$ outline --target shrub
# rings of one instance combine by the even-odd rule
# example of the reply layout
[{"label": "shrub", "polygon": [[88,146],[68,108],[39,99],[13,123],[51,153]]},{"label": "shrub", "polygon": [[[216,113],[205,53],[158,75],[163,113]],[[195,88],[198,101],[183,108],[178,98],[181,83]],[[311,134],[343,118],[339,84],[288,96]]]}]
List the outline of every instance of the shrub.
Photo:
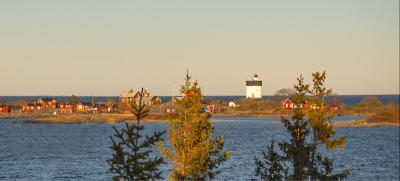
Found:
[{"label": "shrub", "polygon": [[355,109],[354,108],[352,105],[348,105],[347,108],[347,110],[351,111]]}]

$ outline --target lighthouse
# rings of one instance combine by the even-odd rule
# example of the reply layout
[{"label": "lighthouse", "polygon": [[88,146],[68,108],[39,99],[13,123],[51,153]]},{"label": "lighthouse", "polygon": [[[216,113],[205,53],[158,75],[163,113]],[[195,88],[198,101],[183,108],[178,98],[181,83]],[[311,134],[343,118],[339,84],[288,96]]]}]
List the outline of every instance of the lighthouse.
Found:
[{"label": "lighthouse", "polygon": [[262,98],[262,80],[259,79],[257,74],[254,74],[254,77],[251,79],[246,80],[246,98]]}]

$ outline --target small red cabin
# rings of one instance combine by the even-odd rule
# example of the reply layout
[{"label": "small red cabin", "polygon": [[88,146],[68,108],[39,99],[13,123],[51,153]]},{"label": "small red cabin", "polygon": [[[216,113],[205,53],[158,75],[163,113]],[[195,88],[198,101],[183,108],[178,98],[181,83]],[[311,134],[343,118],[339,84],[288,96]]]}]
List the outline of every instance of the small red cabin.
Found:
[{"label": "small red cabin", "polygon": [[291,99],[286,99],[283,103],[283,109],[293,109],[294,108],[294,104]]},{"label": "small red cabin", "polygon": [[61,108],[60,111],[60,113],[74,113],[74,109],[72,108]]},{"label": "small red cabin", "polygon": [[33,110],[39,110],[43,109],[43,108],[42,104],[34,102],[35,103],[27,103],[23,108],[24,111]]},{"label": "small red cabin", "polygon": [[81,102],[77,104],[77,110],[80,111],[91,111],[93,108],[92,104],[88,102]]},{"label": "small red cabin", "polygon": [[165,109],[165,113],[168,114],[177,114],[178,113],[178,109]]},{"label": "small red cabin", "polygon": [[311,105],[311,108],[314,109],[322,109],[324,107],[322,106],[317,106],[315,103]]},{"label": "small red cabin", "polygon": [[338,111],[339,106],[330,106],[329,109],[331,111]]},{"label": "small red cabin", "polygon": [[67,108],[72,108],[76,109],[76,105],[73,105],[68,103],[64,103],[64,107]]},{"label": "small red cabin", "polygon": [[120,114],[132,114],[132,110],[124,110],[120,112],[122,113]]},{"label": "small red cabin", "polygon": [[9,111],[8,106],[6,105],[0,105],[0,113],[8,113]]}]

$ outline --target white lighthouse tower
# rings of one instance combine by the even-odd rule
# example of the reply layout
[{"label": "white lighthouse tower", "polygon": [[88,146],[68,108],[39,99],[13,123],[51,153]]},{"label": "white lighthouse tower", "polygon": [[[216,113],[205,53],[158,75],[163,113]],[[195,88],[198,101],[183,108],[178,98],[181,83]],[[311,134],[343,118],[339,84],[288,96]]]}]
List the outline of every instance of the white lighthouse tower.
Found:
[{"label": "white lighthouse tower", "polygon": [[262,80],[258,79],[258,75],[256,74],[254,74],[254,77],[252,79],[246,80],[246,98],[262,98]]}]

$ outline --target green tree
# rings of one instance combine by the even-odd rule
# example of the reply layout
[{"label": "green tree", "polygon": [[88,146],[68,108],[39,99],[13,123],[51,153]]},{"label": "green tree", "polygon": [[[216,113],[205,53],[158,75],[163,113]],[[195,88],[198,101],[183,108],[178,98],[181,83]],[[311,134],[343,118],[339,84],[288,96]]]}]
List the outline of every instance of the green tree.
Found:
[{"label": "green tree", "polygon": [[70,99],[69,101],[68,99],[68,103],[72,105],[75,105],[79,103],[80,102],[81,102],[80,98],[79,100],[77,96],[73,95],[72,95]]},{"label": "green tree", "polygon": [[[314,83],[313,88],[311,92],[313,96],[309,103],[313,103],[322,108],[319,109],[309,109],[308,113],[309,115],[309,126],[311,127],[313,134],[313,144],[319,145],[320,144],[324,144],[327,150],[340,150],[345,148],[344,144],[346,137],[344,136],[339,139],[333,139],[337,131],[332,128],[331,120],[335,117],[335,113],[328,110],[328,106],[325,105],[324,98],[329,96],[332,92],[332,90],[327,90],[323,87],[326,77],[326,73],[325,71],[322,73],[317,72],[312,74]],[[316,148],[312,150],[312,161],[310,170],[311,174],[311,180],[315,180],[320,174],[317,169],[316,156]]]},{"label": "green tree", "polygon": [[176,103],[180,105],[178,119],[173,119],[169,117],[169,126],[168,135],[169,141],[172,145],[172,149],[166,148],[161,141],[159,143],[160,149],[159,149],[166,159],[170,161],[172,167],[172,171],[169,175],[171,180],[194,180],[213,179],[215,175],[220,173],[223,170],[217,170],[220,164],[227,160],[230,156],[231,151],[222,152],[224,145],[223,136],[219,138],[211,136],[214,129],[210,122],[211,114],[201,114],[201,108],[199,103],[202,98],[202,95],[196,95],[200,91],[200,87],[197,87],[197,81],[191,86],[190,77],[188,73],[187,73],[185,85],[182,85],[180,91],[183,94],[188,96],[181,100],[177,100]]},{"label": "green tree", "polygon": [[[271,168],[279,171],[285,173],[283,178],[290,180],[303,180],[307,179],[314,180],[340,180],[346,178],[349,174],[349,169],[345,170],[341,173],[337,174],[332,174],[334,160],[327,157],[323,157],[316,151],[319,144],[325,144],[326,148],[332,150],[338,148],[343,150],[345,137],[343,137],[338,140],[332,138],[336,132],[332,130],[332,128],[329,124],[334,115],[327,113],[327,109],[324,105],[324,101],[321,97],[329,95],[330,91],[322,87],[325,79],[325,72],[323,74],[317,73],[313,74],[314,80],[314,86],[312,91],[309,90],[309,85],[303,84],[304,79],[301,76],[297,79],[299,84],[294,86],[297,92],[292,98],[295,107],[293,110],[294,114],[291,118],[292,122],[282,116],[281,121],[292,137],[289,142],[284,141],[278,144],[283,154],[274,157],[274,161],[275,165],[284,165],[283,169],[276,166],[267,161],[262,167],[259,164],[256,168],[256,173],[258,168]],[[306,93],[313,93],[314,97],[309,101],[323,108],[321,109],[312,109],[304,107],[304,103],[306,100]],[[313,136],[311,139],[306,139],[310,134],[312,130]],[[267,154],[267,159],[271,154],[278,154],[274,151]],[[307,113],[309,114],[308,119],[303,118]],[[312,140],[308,142],[305,140]]]},{"label": "green tree", "polygon": [[[145,110],[145,105],[139,104],[138,108],[135,104],[130,104],[133,108],[133,113],[137,120],[137,124],[133,124],[129,125],[126,122],[126,128],[121,130],[120,133],[115,127],[113,127],[116,133],[114,136],[121,142],[116,143],[111,135],[110,137],[113,143],[113,147],[109,147],[115,151],[112,159],[107,160],[108,164],[111,166],[110,171],[118,175],[113,176],[113,180],[118,180],[122,179],[127,180],[147,180],[162,179],[161,172],[157,172],[159,164],[165,163],[162,158],[155,157],[152,161],[149,157],[150,152],[151,154],[150,148],[158,142],[162,140],[161,137],[166,131],[162,132],[154,132],[154,135],[150,137],[146,134],[146,139],[142,140],[142,135],[138,132],[144,130],[144,125],[140,126],[140,119],[146,117],[149,110]],[[142,96],[141,95],[140,101],[141,103]],[[143,87],[142,92],[143,94]]]},{"label": "green tree", "polygon": [[259,160],[256,156],[255,159],[255,163],[257,166],[255,170],[256,173],[255,176],[259,176],[262,180],[282,180],[286,175],[287,177],[287,171],[284,167],[280,162],[281,158],[279,154],[274,150],[275,141],[273,140],[272,139],[270,146],[266,146],[268,151],[267,154],[263,149],[262,152],[264,161]]}]

